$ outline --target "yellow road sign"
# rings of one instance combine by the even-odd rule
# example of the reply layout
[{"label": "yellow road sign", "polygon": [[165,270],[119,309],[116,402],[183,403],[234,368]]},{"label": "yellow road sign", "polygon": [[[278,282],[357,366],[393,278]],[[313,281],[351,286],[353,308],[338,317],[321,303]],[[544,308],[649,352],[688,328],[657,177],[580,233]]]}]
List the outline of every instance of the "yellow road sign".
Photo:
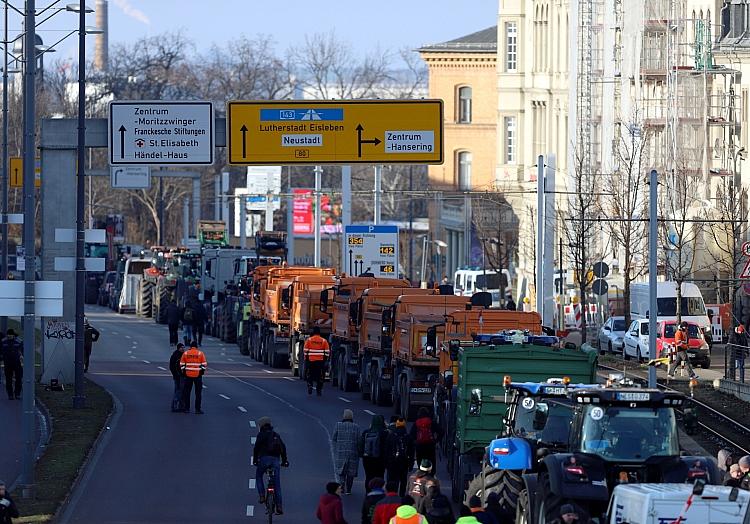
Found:
[{"label": "yellow road sign", "polygon": [[390,164],[405,163],[438,164],[443,163],[443,105],[441,100],[348,100],[344,101],[231,101],[227,103],[227,126],[228,160],[230,164],[248,165],[365,163],[370,164]]},{"label": "yellow road sign", "polygon": [[[10,187],[20,188],[23,187],[23,158],[19,157],[10,157],[9,160],[8,170]],[[35,168],[35,187],[38,188],[41,186],[41,174],[40,159],[37,157]]]}]

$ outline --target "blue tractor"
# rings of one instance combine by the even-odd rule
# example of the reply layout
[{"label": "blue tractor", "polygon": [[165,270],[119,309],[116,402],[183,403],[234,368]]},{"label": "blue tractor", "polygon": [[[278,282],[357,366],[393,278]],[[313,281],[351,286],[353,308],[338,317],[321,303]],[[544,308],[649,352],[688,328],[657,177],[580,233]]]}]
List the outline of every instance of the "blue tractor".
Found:
[{"label": "blue tractor", "polygon": [[536,471],[537,463],[535,456],[568,450],[569,433],[573,414],[571,393],[580,389],[598,388],[597,384],[570,384],[569,377],[549,379],[545,382],[513,382],[506,375],[505,380],[507,411],[504,421],[504,430],[500,438],[495,439],[488,448],[483,469],[471,482],[466,492],[466,500],[475,495],[485,501],[489,493],[497,493],[504,512],[511,518],[515,516],[518,497],[523,487],[523,475]]},{"label": "blue tractor", "polygon": [[562,504],[573,504],[581,514],[602,522],[614,487],[620,484],[641,483],[686,483],[700,479],[709,484],[720,484],[719,470],[711,458],[681,455],[674,409],[682,405],[684,398],[681,394],[633,387],[608,387],[577,388],[570,393],[572,412],[567,449],[563,451],[545,447],[530,447],[527,439],[516,437],[497,439],[489,447],[495,468],[515,471],[525,469],[518,497],[516,523],[544,523],[559,518]]}]

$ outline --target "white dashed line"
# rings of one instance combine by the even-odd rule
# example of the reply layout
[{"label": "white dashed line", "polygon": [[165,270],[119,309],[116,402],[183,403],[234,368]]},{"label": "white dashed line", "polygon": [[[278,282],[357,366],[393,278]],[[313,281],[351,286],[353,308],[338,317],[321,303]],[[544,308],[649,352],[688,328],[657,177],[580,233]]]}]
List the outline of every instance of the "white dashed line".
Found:
[{"label": "white dashed line", "polygon": [[208,389],[207,386],[203,385],[202,388],[203,389]]},{"label": "white dashed line", "polygon": [[132,354],[132,350],[131,352],[129,349],[128,354]]},{"label": "white dashed line", "polygon": [[242,363],[246,366],[249,367],[253,367],[253,365],[249,363]]},{"label": "white dashed line", "polygon": [[138,358],[136,356],[132,355],[130,355],[130,358],[134,359]]},{"label": "white dashed line", "polygon": [[252,505],[247,505],[246,510],[246,516],[249,517],[253,517],[254,515],[254,506]]},{"label": "white dashed line", "polygon": [[129,339],[133,338],[131,336],[127,335],[125,335],[125,338]]},{"label": "white dashed line", "polygon": [[113,331],[112,332],[113,335],[117,335],[120,333]]},{"label": "white dashed line", "polygon": [[246,407],[245,409],[243,406],[238,406],[238,408],[237,409],[243,413],[247,413]]},{"label": "white dashed line", "polygon": [[219,394],[219,396],[227,400],[231,400],[229,399],[231,398],[223,394]]},{"label": "white dashed line", "polygon": [[264,372],[269,374],[273,374],[276,372],[267,369],[263,369]]},{"label": "white dashed line", "polygon": [[289,381],[297,381],[294,378],[290,377],[282,377],[285,379]]},{"label": "white dashed line", "polygon": [[151,364],[151,362],[147,360],[142,360],[143,363],[147,364]]},{"label": "white dashed line", "polygon": [[248,484],[248,489],[252,490],[256,489],[256,479],[249,479]]},{"label": "white dashed line", "polygon": [[369,410],[365,409],[364,412],[372,416],[374,416],[377,414]]},{"label": "white dashed line", "polygon": [[254,445],[255,445],[256,441],[256,437],[251,437],[251,444]]},{"label": "white dashed line", "polygon": [[167,369],[161,366],[158,366],[158,370],[159,369],[163,371],[167,371]]},{"label": "white dashed line", "polygon": [[347,403],[351,403],[352,401],[343,397],[337,397],[341,400]]},{"label": "white dashed line", "polygon": [[256,422],[253,420],[249,421],[249,423],[250,427],[255,428],[256,428]]},{"label": "white dashed line", "polygon": [[224,352],[220,353],[220,356],[226,356],[226,354],[227,353]]},{"label": "white dashed line", "polygon": [[231,358],[227,358],[227,361],[233,362],[235,361]]}]

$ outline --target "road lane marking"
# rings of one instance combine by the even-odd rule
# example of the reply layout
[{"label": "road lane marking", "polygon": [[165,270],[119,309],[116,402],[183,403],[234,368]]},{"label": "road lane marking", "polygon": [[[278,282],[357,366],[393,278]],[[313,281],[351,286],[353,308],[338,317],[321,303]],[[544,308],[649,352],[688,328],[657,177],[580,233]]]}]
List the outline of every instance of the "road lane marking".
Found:
[{"label": "road lane marking", "polygon": [[276,372],[267,369],[263,369],[264,372],[269,374],[273,374]]},{"label": "road lane marking", "polygon": [[159,369],[163,371],[167,371],[167,369],[161,366],[158,366],[158,370]]},{"label": "road lane marking", "polygon": [[120,333],[113,331],[112,332],[113,335],[117,335]]},{"label": "road lane marking", "polygon": [[249,423],[250,427],[255,428],[256,428],[256,422],[254,420],[250,420]]},{"label": "road lane marking", "polygon": [[220,356],[226,356],[226,354],[227,353],[224,352],[220,353]]},{"label": "road lane marking", "polygon": [[252,490],[256,489],[256,479],[251,478],[248,482],[248,489]]},{"label": "road lane marking", "polygon": [[255,445],[256,441],[256,437],[251,437],[251,444],[254,445]]},{"label": "road lane marking", "polygon": [[254,515],[254,506],[252,505],[247,505],[246,510],[246,516],[249,517],[253,517]]},{"label": "road lane marking", "polygon": [[151,362],[147,360],[142,360],[143,363],[147,364],[151,364]]},{"label": "road lane marking", "polygon": [[242,406],[238,406],[238,410],[242,412],[243,413],[247,413],[247,410]]},{"label": "road lane marking", "polygon": [[129,339],[133,338],[131,336],[127,335],[125,335],[125,338]]},{"label": "road lane marking", "polygon": [[231,358],[227,358],[227,361],[233,362],[235,361]]},{"label": "road lane marking", "polygon": [[282,377],[285,379],[289,381],[297,381],[294,378],[290,377]]},{"label": "road lane marking", "polygon": [[223,394],[219,394],[219,396],[227,400],[231,400],[229,399],[231,398]]},{"label": "road lane marking", "polygon": [[208,389],[207,386],[203,385],[202,388],[203,389]]},{"label": "road lane marking", "polygon": [[136,356],[132,355],[131,354],[130,358],[134,359],[138,358]]},{"label": "road lane marking", "polygon": [[347,403],[351,403],[352,401],[343,397],[337,397],[341,400]]},{"label": "road lane marking", "polygon": [[377,414],[369,410],[365,409],[364,412],[372,416],[374,416]]},{"label": "road lane marking", "polygon": [[129,349],[128,354],[132,354],[132,351],[130,350]]},{"label": "road lane marking", "polygon": [[249,363],[242,363],[246,366],[249,367],[253,367],[253,365]]}]

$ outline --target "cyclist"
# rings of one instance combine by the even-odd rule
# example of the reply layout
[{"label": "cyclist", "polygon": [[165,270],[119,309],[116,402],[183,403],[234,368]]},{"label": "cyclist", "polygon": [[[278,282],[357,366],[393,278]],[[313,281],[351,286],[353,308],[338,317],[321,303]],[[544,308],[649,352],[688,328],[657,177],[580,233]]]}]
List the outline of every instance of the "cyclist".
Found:
[{"label": "cyclist", "polygon": [[264,474],[266,470],[273,469],[275,479],[274,483],[276,507],[276,513],[279,515],[283,514],[282,503],[282,495],[280,471],[280,466],[289,467],[286,446],[278,433],[274,431],[269,417],[262,417],[258,420],[260,428],[253,451],[253,463],[256,467],[256,485],[259,495],[259,503],[264,505],[266,498],[266,488],[264,484]]}]

